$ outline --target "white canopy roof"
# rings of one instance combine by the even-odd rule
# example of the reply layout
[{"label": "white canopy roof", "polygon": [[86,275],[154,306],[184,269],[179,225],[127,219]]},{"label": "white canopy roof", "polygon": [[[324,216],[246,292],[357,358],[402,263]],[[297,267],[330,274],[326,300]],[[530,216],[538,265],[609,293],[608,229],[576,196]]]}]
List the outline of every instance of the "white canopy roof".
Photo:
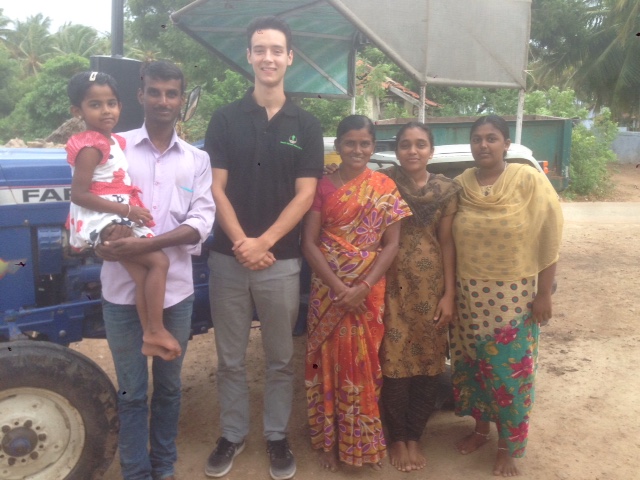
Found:
[{"label": "white canopy roof", "polygon": [[530,29],[531,0],[395,0],[391,1],[375,0],[327,0],[373,42],[400,66],[422,83],[459,86],[524,88]]}]

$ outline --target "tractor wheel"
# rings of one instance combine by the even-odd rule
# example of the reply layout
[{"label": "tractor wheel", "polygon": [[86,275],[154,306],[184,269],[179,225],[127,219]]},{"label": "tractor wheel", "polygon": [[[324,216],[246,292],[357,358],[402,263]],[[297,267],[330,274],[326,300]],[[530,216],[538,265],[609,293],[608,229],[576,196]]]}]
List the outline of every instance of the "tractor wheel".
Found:
[{"label": "tractor wheel", "polygon": [[101,478],[113,460],[117,446],[118,422],[115,389],[106,374],[90,359],[68,348],[48,342],[18,341],[0,344],[0,478],[7,480],[29,479],[34,480],[85,480]]}]

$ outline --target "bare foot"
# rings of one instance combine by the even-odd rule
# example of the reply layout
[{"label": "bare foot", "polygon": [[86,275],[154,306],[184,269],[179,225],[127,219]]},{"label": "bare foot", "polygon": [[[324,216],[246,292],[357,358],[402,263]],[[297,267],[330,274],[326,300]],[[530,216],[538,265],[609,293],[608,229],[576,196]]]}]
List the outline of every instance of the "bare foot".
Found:
[{"label": "bare foot", "polygon": [[157,356],[161,358],[166,361],[176,360],[180,355],[165,348],[160,346],[143,342],[141,351],[143,355],[148,356]]},{"label": "bare foot", "polygon": [[381,471],[383,467],[382,462],[380,461],[376,463],[370,463],[369,466],[375,471]]},{"label": "bare foot", "polygon": [[408,472],[412,470],[411,462],[407,445],[404,441],[394,441],[389,447],[389,456],[391,465],[397,469],[404,472]]},{"label": "bare foot", "polygon": [[418,441],[407,441],[407,448],[409,456],[411,463],[411,468],[414,470],[419,470],[424,468],[427,463],[426,459],[422,453]]},{"label": "bare foot", "polygon": [[488,434],[483,434],[474,430],[475,431],[466,436],[457,442],[456,442],[455,446],[459,453],[465,455],[473,452],[488,442]]},{"label": "bare foot", "polygon": [[497,476],[509,477],[518,476],[520,473],[516,466],[514,458],[510,456],[509,451],[504,447],[499,447],[498,450],[494,467],[493,472],[494,475]]},{"label": "bare foot", "polygon": [[322,468],[329,471],[334,472],[338,472],[338,463],[337,452],[336,448],[335,448],[328,452],[324,451],[320,452],[319,458],[319,462]]},{"label": "bare foot", "polygon": [[143,342],[146,344],[158,346],[163,348],[175,354],[176,357],[181,355],[181,348],[179,343],[169,331],[163,328],[153,331],[150,328],[143,332]]}]

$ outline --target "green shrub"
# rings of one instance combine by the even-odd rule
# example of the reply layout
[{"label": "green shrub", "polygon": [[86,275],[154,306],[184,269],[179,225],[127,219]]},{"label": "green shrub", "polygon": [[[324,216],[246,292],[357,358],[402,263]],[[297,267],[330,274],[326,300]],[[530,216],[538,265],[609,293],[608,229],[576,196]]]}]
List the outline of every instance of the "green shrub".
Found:
[{"label": "green shrub", "polygon": [[590,131],[582,125],[578,125],[573,129],[572,138],[570,166],[570,174],[571,182],[566,194],[570,198],[577,195],[598,198],[604,197],[611,191],[612,186],[607,168],[608,163],[616,161],[615,153],[611,150],[611,145],[617,134],[617,124],[611,120],[611,113],[608,109],[604,109],[601,114],[595,117],[593,126]]},{"label": "green shrub", "polygon": [[[563,194],[568,198],[573,198],[577,196],[599,198],[605,197],[611,190],[612,186],[607,168],[607,164],[616,160],[615,154],[610,147],[617,134],[617,124],[613,121],[610,110],[605,108],[594,120],[594,124],[590,130],[581,124],[576,125],[573,129],[569,173],[571,181],[568,189]],[[553,87],[548,90],[528,92],[525,99],[525,113],[530,114],[545,115],[569,118],[586,119],[588,112],[577,100],[574,91],[570,89],[561,90],[557,87]]]}]

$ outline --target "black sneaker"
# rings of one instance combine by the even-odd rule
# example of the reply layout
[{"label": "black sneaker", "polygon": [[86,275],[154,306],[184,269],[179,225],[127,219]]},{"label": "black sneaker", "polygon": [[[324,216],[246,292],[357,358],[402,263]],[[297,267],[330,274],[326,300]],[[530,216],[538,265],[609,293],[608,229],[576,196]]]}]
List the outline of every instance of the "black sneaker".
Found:
[{"label": "black sneaker", "polygon": [[212,477],[221,477],[225,475],[231,470],[234,458],[243,451],[245,444],[244,440],[239,443],[234,443],[229,441],[224,437],[220,437],[217,441],[217,445],[208,458],[205,468],[205,475]]},{"label": "black sneaker", "polygon": [[284,480],[292,478],[296,472],[296,465],[294,457],[286,438],[275,441],[267,441],[267,453],[269,454],[270,462],[270,474],[272,479],[277,480]]}]

